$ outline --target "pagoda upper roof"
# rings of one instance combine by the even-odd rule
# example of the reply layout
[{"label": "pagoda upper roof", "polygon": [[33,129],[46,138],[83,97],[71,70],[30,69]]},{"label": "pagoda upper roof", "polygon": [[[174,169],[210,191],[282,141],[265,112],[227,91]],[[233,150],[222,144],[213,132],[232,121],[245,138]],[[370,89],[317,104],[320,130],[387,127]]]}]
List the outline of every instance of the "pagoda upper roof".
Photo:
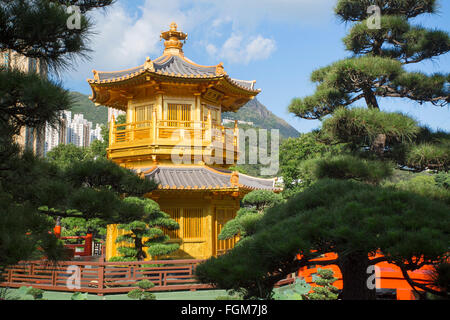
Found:
[{"label": "pagoda upper roof", "polygon": [[217,79],[224,78],[233,85],[245,90],[253,92],[260,92],[260,90],[255,88],[255,81],[249,81],[234,79],[228,76],[224,70],[222,63],[214,66],[204,66],[196,64],[182,55],[174,54],[166,54],[152,61],[148,58],[144,64],[134,68],[119,71],[107,72],[98,71],[94,70],[94,78],[87,81],[92,84],[115,83],[135,78],[146,73],[159,75],[171,78]]}]

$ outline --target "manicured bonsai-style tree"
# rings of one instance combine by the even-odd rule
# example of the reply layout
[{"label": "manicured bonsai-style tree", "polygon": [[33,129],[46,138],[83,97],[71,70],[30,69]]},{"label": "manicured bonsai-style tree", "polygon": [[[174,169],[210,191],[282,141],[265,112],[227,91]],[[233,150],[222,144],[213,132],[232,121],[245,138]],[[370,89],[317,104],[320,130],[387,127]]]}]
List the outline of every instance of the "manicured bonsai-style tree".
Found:
[{"label": "manicured bonsai-style tree", "polygon": [[255,190],[245,196],[242,201],[242,207],[237,213],[236,218],[227,222],[219,235],[219,240],[224,240],[232,238],[239,235],[241,239],[251,235],[255,225],[261,218],[264,214],[265,210],[283,201],[282,195],[266,190]]},{"label": "manicured bonsai-style tree", "polygon": [[129,292],[128,295],[129,298],[137,300],[156,300],[156,296],[150,292],[146,291],[154,287],[154,285],[151,281],[147,280],[142,280],[136,283],[139,289],[135,289]]},{"label": "manicured bonsai-style tree", "polygon": [[336,300],[338,297],[338,289],[332,284],[338,279],[334,277],[333,271],[329,269],[321,269],[319,268],[315,277],[314,283],[317,285],[312,288],[313,292],[309,293],[307,297],[309,301],[310,300]]},{"label": "manicured bonsai-style tree", "polygon": [[131,197],[123,200],[125,202],[132,205],[143,206],[145,214],[141,220],[135,220],[128,223],[120,224],[118,227],[119,230],[124,230],[126,233],[117,237],[116,243],[123,243],[127,244],[117,249],[122,256],[114,257],[110,261],[128,261],[143,260],[150,256],[154,257],[159,256],[167,255],[179,249],[179,244],[175,243],[169,243],[170,237],[164,233],[163,229],[170,230],[177,230],[179,226],[177,222],[170,218],[170,215],[161,211],[159,206],[154,200]]}]

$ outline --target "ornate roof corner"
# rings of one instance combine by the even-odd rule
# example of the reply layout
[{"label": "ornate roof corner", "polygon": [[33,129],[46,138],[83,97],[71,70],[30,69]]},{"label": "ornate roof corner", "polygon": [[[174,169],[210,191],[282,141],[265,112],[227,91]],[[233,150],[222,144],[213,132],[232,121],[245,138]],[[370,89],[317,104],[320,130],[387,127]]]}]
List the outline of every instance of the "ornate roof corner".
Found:
[{"label": "ornate roof corner", "polygon": [[99,75],[98,72],[99,71],[93,70],[92,71],[94,75],[94,80],[96,81],[100,81]]},{"label": "ornate roof corner", "polygon": [[220,62],[216,67],[216,75],[220,76],[221,75],[227,75],[226,71],[225,73],[223,62]]},{"label": "ornate roof corner", "polygon": [[233,187],[238,186],[239,186],[239,172],[235,171],[234,171],[231,176],[230,178],[230,182]]},{"label": "ornate roof corner", "polygon": [[146,60],[146,61],[144,65],[144,70],[147,70],[151,72],[154,72],[155,70],[153,61],[149,58],[151,57],[147,57]]}]

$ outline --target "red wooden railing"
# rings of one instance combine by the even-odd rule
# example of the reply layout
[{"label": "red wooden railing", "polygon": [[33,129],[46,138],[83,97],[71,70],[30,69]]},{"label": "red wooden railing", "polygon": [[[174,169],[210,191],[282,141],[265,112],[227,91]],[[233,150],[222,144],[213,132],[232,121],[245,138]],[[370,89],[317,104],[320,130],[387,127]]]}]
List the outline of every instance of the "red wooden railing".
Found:
[{"label": "red wooden railing", "polygon": [[[184,290],[213,289],[211,285],[199,283],[194,276],[195,267],[204,260],[161,260],[159,261],[124,262],[91,262],[63,261],[55,264],[43,261],[24,262],[7,268],[3,275],[4,282],[0,283],[0,286],[16,288],[23,286],[30,286],[44,290],[55,291],[84,292],[101,295],[111,293],[124,293],[136,288],[136,282],[145,279],[149,280],[156,285],[149,291],[167,291]],[[279,282],[277,286],[292,283],[295,279],[290,275],[288,278]]]}]

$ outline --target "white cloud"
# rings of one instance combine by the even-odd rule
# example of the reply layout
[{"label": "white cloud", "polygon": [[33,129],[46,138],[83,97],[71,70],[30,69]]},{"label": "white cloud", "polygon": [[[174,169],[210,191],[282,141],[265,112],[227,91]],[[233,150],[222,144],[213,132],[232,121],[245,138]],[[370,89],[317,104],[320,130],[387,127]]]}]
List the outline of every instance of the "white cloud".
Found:
[{"label": "white cloud", "polygon": [[225,42],[222,47],[219,49],[209,43],[206,47],[207,51],[210,55],[218,55],[218,57],[232,63],[240,63],[247,64],[252,61],[263,60],[267,59],[275,51],[276,47],[275,40],[266,38],[260,35],[252,38],[247,38],[242,35],[232,34]]},{"label": "white cloud", "polygon": [[218,52],[218,50],[215,45],[211,44],[207,44],[206,46],[206,50],[209,55],[212,56],[216,56]]},{"label": "white cloud", "polygon": [[310,21],[314,23],[320,23],[320,18],[329,14],[335,0],[195,0],[146,0],[142,6],[133,11],[125,6],[119,1],[105,12],[95,12],[92,17],[96,23],[96,34],[93,38],[90,46],[93,51],[89,62],[79,63],[79,69],[67,75],[74,80],[80,80],[92,75],[91,70],[95,69],[105,71],[129,68],[142,64],[147,56],[155,58],[161,54],[163,47],[159,37],[162,30],[166,30],[172,21],[176,21],[183,31],[195,32],[196,37],[194,41],[204,48],[209,55],[219,57],[230,63],[248,63],[255,60],[263,60],[269,58],[276,48],[276,43],[268,32],[259,30],[261,26],[270,22],[274,22],[286,24],[302,21]]}]

